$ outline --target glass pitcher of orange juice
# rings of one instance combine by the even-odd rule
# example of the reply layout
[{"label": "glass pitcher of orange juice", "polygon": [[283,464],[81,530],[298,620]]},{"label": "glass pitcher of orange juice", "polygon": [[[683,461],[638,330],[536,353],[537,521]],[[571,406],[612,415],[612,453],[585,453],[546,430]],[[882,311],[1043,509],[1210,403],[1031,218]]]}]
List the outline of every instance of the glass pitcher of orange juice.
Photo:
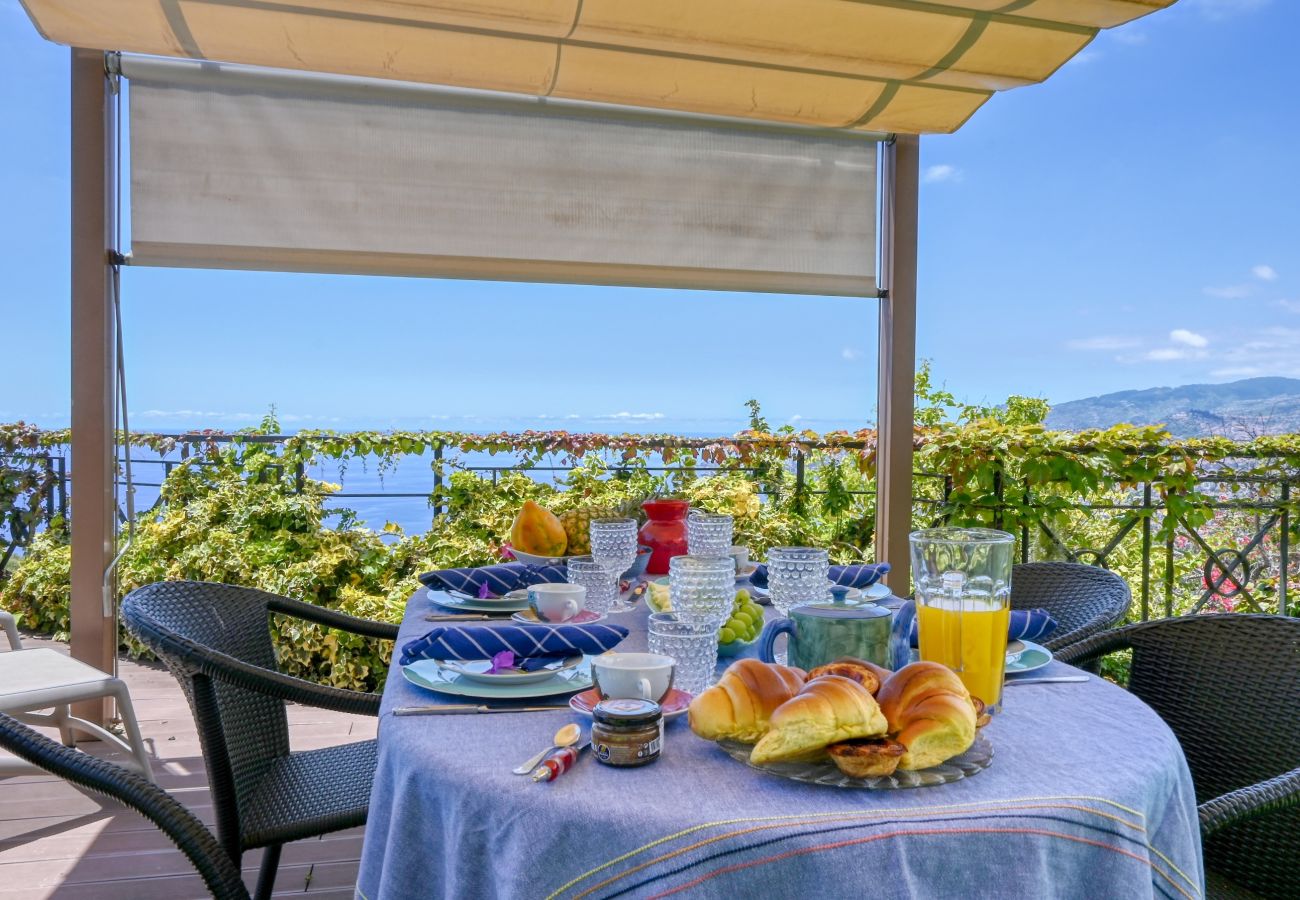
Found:
[{"label": "glass pitcher of orange juice", "polygon": [[991,713],[1000,709],[1008,632],[1014,535],[991,529],[940,528],[913,532],[910,537],[920,658],[941,663],[953,669],[973,696],[981,699]]}]

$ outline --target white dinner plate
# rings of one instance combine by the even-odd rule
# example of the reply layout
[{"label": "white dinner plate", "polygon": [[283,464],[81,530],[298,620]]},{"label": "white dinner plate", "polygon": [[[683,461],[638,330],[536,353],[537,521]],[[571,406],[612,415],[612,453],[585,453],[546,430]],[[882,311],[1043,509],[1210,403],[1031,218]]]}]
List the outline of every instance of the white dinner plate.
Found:
[{"label": "white dinner plate", "polygon": [[513,591],[500,598],[492,599],[473,598],[463,594],[440,591],[428,589],[428,599],[437,606],[458,611],[507,613],[520,611],[529,608],[526,591]]},{"label": "white dinner plate", "polygon": [[460,676],[468,681],[486,684],[519,685],[543,682],[561,673],[577,667],[583,662],[582,654],[576,654],[567,658],[555,660],[547,667],[534,671],[526,672],[513,669],[489,674],[489,670],[492,666],[491,660],[443,660],[437,661],[442,670]]},{"label": "white dinner plate", "polygon": [[589,656],[584,657],[580,665],[542,681],[528,684],[487,684],[473,681],[440,668],[436,660],[421,660],[402,667],[402,674],[411,684],[442,694],[488,699],[525,699],[570,694],[591,688],[593,683]]}]

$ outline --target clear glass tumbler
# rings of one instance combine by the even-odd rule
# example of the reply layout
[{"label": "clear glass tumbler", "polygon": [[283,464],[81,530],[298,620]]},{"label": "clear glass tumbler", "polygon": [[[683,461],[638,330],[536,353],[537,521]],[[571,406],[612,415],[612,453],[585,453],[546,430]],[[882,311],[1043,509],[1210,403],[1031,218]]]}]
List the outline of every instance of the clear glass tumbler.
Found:
[{"label": "clear glass tumbler", "polygon": [[[616,581],[633,566],[636,560],[638,545],[638,526],[636,520],[629,518],[592,519],[589,528],[591,555],[595,560],[609,569]],[[626,602],[616,598],[608,611],[613,613],[626,612],[635,608],[635,601]]]},{"label": "clear glass tumbler", "polygon": [[687,531],[688,553],[693,556],[708,557],[719,557],[728,555],[733,542],[734,521],[732,516],[698,511],[692,511],[687,518]]},{"label": "clear glass tumbler", "polygon": [[718,659],[717,628],[702,627],[698,624],[664,616],[656,616],[648,624],[648,645],[651,652],[672,657],[676,662],[674,683],[677,689],[696,696],[713,682]]},{"label": "clear glass tumbler", "polygon": [[790,610],[797,606],[825,599],[828,595],[829,567],[828,552],[823,549],[804,547],[780,547],[770,549],[767,556],[768,572],[768,585],[774,607],[784,616],[788,616]]},{"label": "clear glass tumbler", "polygon": [[973,697],[978,697],[992,713],[1000,709],[1009,623],[1011,576],[1016,538],[1009,533],[988,529],[938,528],[911,533],[910,542],[920,656],[924,660],[942,663],[955,671]]},{"label": "clear glass tumbler", "polygon": [[671,608],[681,621],[712,627],[716,632],[730,616],[735,598],[735,561],[731,556],[707,557],[687,555],[672,558],[669,563]]},{"label": "clear glass tumbler", "polygon": [[567,579],[569,583],[581,585],[586,588],[585,609],[600,615],[607,614],[618,597],[617,580],[608,567],[597,561],[591,556],[571,557],[567,563]]}]

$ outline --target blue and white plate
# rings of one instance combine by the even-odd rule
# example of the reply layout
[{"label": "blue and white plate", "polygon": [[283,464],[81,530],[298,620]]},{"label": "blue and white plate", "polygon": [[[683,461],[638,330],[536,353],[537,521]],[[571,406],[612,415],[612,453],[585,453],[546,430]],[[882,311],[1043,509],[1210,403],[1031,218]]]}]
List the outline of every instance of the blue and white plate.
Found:
[{"label": "blue and white plate", "polygon": [[457,592],[435,591],[431,589],[427,591],[429,600],[439,607],[464,612],[509,613],[528,609],[527,591],[513,591],[500,598],[492,599],[481,599]]},{"label": "blue and white plate", "polygon": [[524,671],[512,668],[493,673],[489,672],[493,665],[491,660],[438,660],[439,668],[446,674],[459,675],[461,679],[482,684],[507,684],[518,685],[544,682],[560,673],[576,668],[584,661],[581,653],[561,659],[556,659],[542,668],[534,671]]},{"label": "blue and white plate", "polygon": [[402,674],[410,682],[419,687],[442,694],[488,699],[524,699],[571,694],[593,687],[590,656],[583,658],[581,663],[563,672],[552,674],[545,680],[525,684],[513,683],[482,683],[441,668],[438,660],[420,660],[402,668]]},{"label": "blue and white plate", "polygon": [[1042,668],[1052,661],[1053,656],[1050,650],[1036,643],[1023,639],[1019,642],[1025,647],[1016,659],[1007,662],[1005,669],[1006,675],[1014,675],[1032,671]]}]

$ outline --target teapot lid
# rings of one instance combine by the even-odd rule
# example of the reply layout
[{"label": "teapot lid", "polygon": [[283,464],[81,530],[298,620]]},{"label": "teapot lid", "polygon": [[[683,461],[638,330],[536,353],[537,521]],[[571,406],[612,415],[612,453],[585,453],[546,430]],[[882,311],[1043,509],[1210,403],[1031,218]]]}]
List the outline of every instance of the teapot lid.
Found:
[{"label": "teapot lid", "polygon": [[827,600],[801,605],[790,610],[790,616],[808,616],[820,618],[859,619],[868,619],[892,616],[891,611],[869,600],[849,600],[843,601]]}]

